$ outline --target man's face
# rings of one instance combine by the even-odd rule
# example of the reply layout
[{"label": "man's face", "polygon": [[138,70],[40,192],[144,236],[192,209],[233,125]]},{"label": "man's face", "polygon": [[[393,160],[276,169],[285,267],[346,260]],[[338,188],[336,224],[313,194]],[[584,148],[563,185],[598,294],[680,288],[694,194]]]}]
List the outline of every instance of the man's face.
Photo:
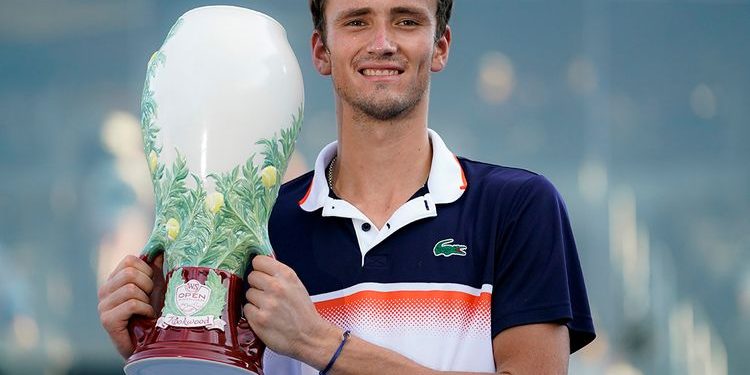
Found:
[{"label": "man's face", "polygon": [[317,31],[313,36],[313,59],[321,75],[331,74],[340,105],[349,106],[360,113],[379,120],[389,120],[408,114],[428,94],[430,70],[436,72],[442,70],[447,59],[450,36],[450,30],[436,42],[434,36],[436,24],[436,0],[327,0],[325,12],[327,38],[323,41]]}]

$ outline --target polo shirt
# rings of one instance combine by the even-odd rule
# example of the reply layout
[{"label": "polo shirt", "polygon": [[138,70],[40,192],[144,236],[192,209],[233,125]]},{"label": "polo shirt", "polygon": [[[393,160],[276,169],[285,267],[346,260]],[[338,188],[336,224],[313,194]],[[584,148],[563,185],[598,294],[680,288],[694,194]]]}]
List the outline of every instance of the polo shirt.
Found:
[{"label": "polo shirt", "polygon": [[[269,234],[277,259],[293,269],[307,289],[317,310],[323,318],[365,340],[395,351],[429,368],[440,370],[495,372],[492,339],[503,330],[518,325],[557,321],[569,327],[571,351],[575,351],[592,341],[595,335],[580,263],[564,202],[552,184],[544,177],[526,170],[482,163],[455,156],[435,131],[428,130],[433,153],[428,181],[378,229],[360,210],[328,190],[326,168],[337,152],[337,142],[329,144],[318,154],[314,170],[283,185],[269,221]],[[317,374],[315,369],[267,350],[264,359],[265,374]]]}]

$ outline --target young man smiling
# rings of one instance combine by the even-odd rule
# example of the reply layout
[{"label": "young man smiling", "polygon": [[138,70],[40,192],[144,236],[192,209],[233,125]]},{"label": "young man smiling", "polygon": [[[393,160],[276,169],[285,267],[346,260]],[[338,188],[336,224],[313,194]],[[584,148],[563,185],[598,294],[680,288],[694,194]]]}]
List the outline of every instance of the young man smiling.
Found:
[{"label": "young man smiling", "polygon": [[[283,186],[271,220],[270,233],[278,260],[256,256],[250,276],[245,313],[254,329],[271,349],[306,364],[269,354],[266,361],[269,374],[276,368],[289,373],[307,373],[326,368],[334,356],[331,374],[432,374],[438,370],[496,372],[510,374],[566,374],[569,353],[592,341],[594,334],[577,254],[562,200],[547,179],[526,171],[489,165],[454,157],[437,134],[427,128],[431,73],[441,71],[447,63],[452,35],[447,23],[453,2],[442,0],[312,0],[311,5],[315,27],[311,40],[314,66],[323,75],[330,75],[335,89],[338,141],[326,147],[317,158],[315,170]],[[300,238],[284,235],[292,222]],[[342,345],[344,330],[353,333]]]},{"label": "young man smiling", "polygon": [[[319,73],[333,79],[339,140],[321,150],[313,171],[283,185],[268,228],[277,258],[254,257],[244,313],[256,333],[268,346],[265,362],[266,374],[312,374],[320,371],[332,374],[422,374],[479,372],[513,374],[566,374],[569,354],[593,340],[594,332],[577,252],[562,198],[545,178],[528,171],[485,164],[455,157],[436,133],[428,129],[430,75],[445,68],[451,44],[451,31],[447,24],[453,3],[448,0],[312,0],[310,4],[315,26],[311,40],[313,62]],[[154,315],[146,294],[154,288],[149,267],[130,256],[115,272],[115,276],[102,289],[101,320],[123,356],[133,350],[124,328],[132,314]],[[128,280],[140,287],[118,292]],[[137,301],[126,308],[122,302],[128,295]]]}]

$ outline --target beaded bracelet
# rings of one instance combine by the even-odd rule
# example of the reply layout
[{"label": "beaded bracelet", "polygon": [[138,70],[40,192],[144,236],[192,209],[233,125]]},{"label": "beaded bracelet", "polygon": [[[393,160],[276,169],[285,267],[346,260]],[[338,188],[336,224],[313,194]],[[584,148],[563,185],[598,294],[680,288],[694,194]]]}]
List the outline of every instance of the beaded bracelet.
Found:
[{"label": "beaded bracelet", "polygon": [[332,367],[334,363],[340,354],[342,350],[344,345],[347,341],[350,335],[350,330],[346,330],[343,334],[342,340],[336,351],[325,368],[321,371],[320,370],[319,375],[326,375],[327,373]]}]

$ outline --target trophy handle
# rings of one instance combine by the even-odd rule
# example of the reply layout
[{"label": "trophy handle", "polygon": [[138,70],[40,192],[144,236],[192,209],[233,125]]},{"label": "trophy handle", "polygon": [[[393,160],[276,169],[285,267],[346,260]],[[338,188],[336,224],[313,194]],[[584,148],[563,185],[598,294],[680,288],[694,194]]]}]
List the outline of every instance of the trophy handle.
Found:
[{"label": "trophy handle", "polygon": [[259,339],[251,328],[248,322],[243,315],[239,320],[237,326],[237,341],[241,351],[247,356],[254,359],[254,360],[262,370],[262,364],[263,354],[265,350],[265,344]]},{"label": "trophy handle", "polygon": [[[140,315],[133,315],[130,319],[128,325],[128,330],[136,352],[145,342],[146,339],[154,330],[156,323],[156,319]],[[152,306],[157,314],[160,312],[164,304],[164,294],[166,290],[166,282],[162,270],[157,267],[154,263],[155,258],[164,251],[160,250],[151,255],[147,254],[140,255],[140,259],[147,263],[154,271],[154,275],[161,278],[161,282],[155,281],[154,288],[150,295],[150,301]]]},{"label": "trophy handle", "polygon": [[[249,274],[252,270],[252,261],[257,256],[262,256],[257,251],[249,257],[246,269],[242,278],[240,285],[242,285],[242,293],[240,310],[240,314],[237,325],[237,341],[241,350],[246,355],[253,359],[262,369],[262,364],[263,354],[265,350],[265,345],[252,329],[245,315],[243,307],[248,302],[244,293],[250,286],[247,279]],[[267,256],[277,259],[272,249]]]}]

